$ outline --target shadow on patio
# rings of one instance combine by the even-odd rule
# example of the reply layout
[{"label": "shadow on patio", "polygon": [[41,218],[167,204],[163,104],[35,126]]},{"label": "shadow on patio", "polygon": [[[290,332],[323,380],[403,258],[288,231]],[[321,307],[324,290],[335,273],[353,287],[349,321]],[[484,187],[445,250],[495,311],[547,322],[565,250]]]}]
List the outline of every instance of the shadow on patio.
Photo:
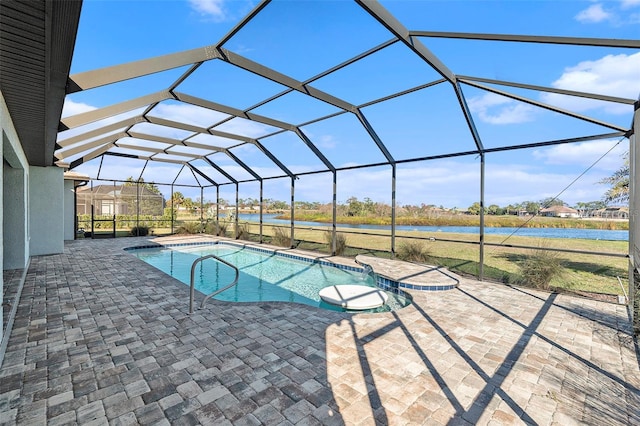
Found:
[{"label": "shadow on patio", "polygon": [[459,290],[414,297],[414,307],[393,313],[393,318],[386,319],[355,316],[327,330],[328,376],[345,421],[350,424],[366,418],[384,424],[421,423],[426,419],[435,424],[486,424],[493,420],[498,424],[560,424],[577,423],[626,425],[640,422],[640,378],[629,324],[624,307],[559,295],[467,281]]},{"label": "shadow on patio", "polygon": [[286,303],[236,304],[213,301],[195,315],[187,316],[188,288],[122,250],[147,239],[75,241],[66,246],[65,254],[32,258],[8,350],[0,375],[0,422],[9,424],[126,423],[217,424],[422,424],[485,424],[489,422],[538,424],[582,422],[601,424],[630,424],[638,421],[640,374],[633,346],[626,343],[631,334],[624,306],[464,280],[458,290],[414,293],[414,305],[393,313],[351,315]]}]

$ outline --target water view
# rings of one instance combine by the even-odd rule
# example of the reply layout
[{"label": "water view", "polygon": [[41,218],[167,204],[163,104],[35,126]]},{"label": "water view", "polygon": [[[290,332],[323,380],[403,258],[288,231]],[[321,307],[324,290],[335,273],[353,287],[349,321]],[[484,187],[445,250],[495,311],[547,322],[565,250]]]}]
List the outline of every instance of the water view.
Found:
[{"label": "water view", "polygon": [[[528,228],[506,227],[485,227],[485,234],[510,235],[545,238],[585,239],[594,240],[628,241],[628,230],[611,230],[564,228]],[[428,232],[435,233],[460,233],[479,234],[479,227],[473,226],[423,226],[397,225],[395,230]],[[367,229],[390,230],[390,225],[366,225],[338,224],[338,226],[344,228]],[[284,225],[289,225],[291,221],[276,218],[277,214],[263,214],[263,223],[268,223]],[[300,221],[295,221],[296,226],[327,227],[331,224],[318,222]],[[242,214],[238,215],[240,221],[259,222],[260,214]]]}]

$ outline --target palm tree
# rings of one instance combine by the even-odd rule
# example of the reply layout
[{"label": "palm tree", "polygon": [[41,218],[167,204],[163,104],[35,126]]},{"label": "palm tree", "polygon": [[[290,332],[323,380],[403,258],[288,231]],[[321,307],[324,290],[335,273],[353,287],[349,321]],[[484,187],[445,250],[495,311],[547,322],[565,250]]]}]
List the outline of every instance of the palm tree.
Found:
[{"label": "palm tree", "polygon": [[630,172],[629,163],[629,154],[627,151],[624,155],[624,164],[609,177],[603,179],[598,183],[611,185],[610,189],[604,194],[603,199],[605,203],[625,203],[629,201],[629,176]]}]

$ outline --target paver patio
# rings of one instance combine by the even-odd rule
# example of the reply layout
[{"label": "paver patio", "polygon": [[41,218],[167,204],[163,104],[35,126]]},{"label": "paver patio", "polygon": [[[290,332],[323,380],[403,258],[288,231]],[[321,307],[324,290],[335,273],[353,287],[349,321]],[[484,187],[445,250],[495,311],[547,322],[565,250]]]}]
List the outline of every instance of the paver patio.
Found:
[{"label": "paver patio", "polygon": [[67,243],[63,255],[33,257],[27,275],[0,377],[0,424],[249,424],[553,424],[640,425],[640,371],[626,306],[463,279],[456,290],[413,293],[414,304],[397,312],[377,314],[347,314],[281,302],[236,304],[210,301],[203,310],[188,316],[188,288],[121,249],[149,243],[148,239],[80,240]]}]

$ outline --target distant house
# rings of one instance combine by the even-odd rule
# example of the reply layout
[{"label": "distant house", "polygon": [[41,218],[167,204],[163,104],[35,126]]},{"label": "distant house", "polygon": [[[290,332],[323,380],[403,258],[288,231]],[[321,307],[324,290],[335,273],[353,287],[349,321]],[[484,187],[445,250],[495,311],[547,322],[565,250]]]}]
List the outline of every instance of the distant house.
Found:
[{"label": "distant house", "polygon": [[572,218],[579,218],[580,216],[578,210],[566,206],[562,206],[556,205],[558,206],[552,206],[548,208],[544,208],[539,211],[539,215],[549,217]]},{"label": "distant house", "polygon": [[591,217],[603,218],[614,219],[629,219],[629,207],[623,207],[617,206],[619,207],[608,207],[594,211]]},{"label": "distant house", "polygon": [[[138,212],[144,215],[153,215],[162,216],[165,203],[163,195],[153,192],[144,186],[140,186],[138,190],[135,185],[97,185],[92,187],[86,186],[77,189],[77,215],[91,214],[91,206],[94,205],[94,215],[134,215]],[[140,198],[139,203],[137,200],[138,194]]]}]

